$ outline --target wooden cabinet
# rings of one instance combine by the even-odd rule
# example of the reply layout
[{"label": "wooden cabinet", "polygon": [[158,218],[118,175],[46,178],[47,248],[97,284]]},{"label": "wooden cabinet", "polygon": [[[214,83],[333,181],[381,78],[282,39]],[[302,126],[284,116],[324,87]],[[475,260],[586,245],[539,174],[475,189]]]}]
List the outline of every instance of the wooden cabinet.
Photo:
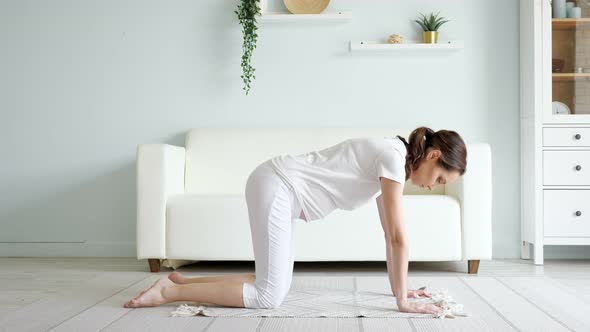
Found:
[{"label": "wooden cabinet", "polygon": [[550,0],[520,0],[520,26],[521,108],[520,116],[521,126],[521,219],[522,259],[534,258],[535,264],[543,264],[543,249],[549,245],[590,245],[590,0],[578,0],[575,5],[582,8],[582,19],[552,17],[552,4]]}]

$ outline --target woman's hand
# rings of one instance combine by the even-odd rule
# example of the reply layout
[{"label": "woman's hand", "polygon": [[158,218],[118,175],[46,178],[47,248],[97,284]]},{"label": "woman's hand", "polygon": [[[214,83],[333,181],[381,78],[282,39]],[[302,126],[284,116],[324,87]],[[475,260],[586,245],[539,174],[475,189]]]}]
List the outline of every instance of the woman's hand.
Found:
[{"label": "woman's hand", "polygon": [[426,287],[422,287],[417,290],[408,290],[407,297],[410,298],[418,298],[422,296],[430,298],[433,296],[428,292],[426,291]]},{"label": "woman's hand", "polygon": [[[422,287],[416,290],[412,290],[408,289],[407,294],[407,298],[418,298],[422,296],[430,298],[433,296],[427,291],[426,292],[426,287]],[[395,296],[395,292],[393,295]]]},{"label": "woman's hand", "polygon": [[406,301],[398,302],[398,308],[400,312],[415,313],[438,314],[441,310],[441,308],[433,304],[427,303],[410,302]]}]

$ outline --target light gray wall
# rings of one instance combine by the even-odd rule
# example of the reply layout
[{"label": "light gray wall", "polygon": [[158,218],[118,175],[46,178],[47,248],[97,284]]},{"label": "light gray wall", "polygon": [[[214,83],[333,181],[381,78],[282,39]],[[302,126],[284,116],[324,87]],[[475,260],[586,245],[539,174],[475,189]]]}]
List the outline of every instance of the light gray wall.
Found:
[{"label": "light gray wall", "polygon": [[[422,125],[459,131],[468,142],[488,142],[492,146],[494,199],[493,233],[495,258],[519,256],[519,127],[518,2],[513,0],[483,1],[392,0],[388,1],[333,0],[329,9],[352,10],[353,22],[340,24],[261,24],[253,62],[257,71],[251,95],[244,96],[240,79],[241,31],[234,13],[238,0],[161,1],[117,0],[98,1],[76,0],[34,1],[0,0],[0,64],[2,159],[0,171],[0,222],[0,256],[47,255],[135,256],[135,146],[142,143],[166,143],[183,145],[186,131],[194,127],[254,126],[386,126],[412,128]],[[419,36],[416,24],[411,21],[419,12],[438,11],[453,20],[441,29],[441,39],[464,39],[465,50],[447,55],[350,54],[347,49],[349,40],[385,38],[395,32],[413,40]],[[589,250],[563,251],[567,255],[586,255]]]}]

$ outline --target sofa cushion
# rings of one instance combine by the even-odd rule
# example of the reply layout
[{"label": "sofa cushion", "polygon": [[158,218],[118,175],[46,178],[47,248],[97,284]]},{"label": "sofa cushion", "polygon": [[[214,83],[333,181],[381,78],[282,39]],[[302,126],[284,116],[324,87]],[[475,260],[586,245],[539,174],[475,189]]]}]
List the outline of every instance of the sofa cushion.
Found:
[{"label": "sofa cushion", "polygon": [[[166,246],[167,258],[199,260],[253,260],[253,255],[246,202],[243,195],[235,194],[193,194],[177,195],[170,197],[167,203]],[[352,211],[336,210],[326,218],[306,223],[302,220],[297,219],[295,231],[296,251],[295,261],[382,261],[386,260],[384,236],[375,202],[371,199],[368,203]],[[455,198],[444,195],[408,195],[403,197],[405,222],[410,244],[410,260],[415,261],[436,260],[461,260],[461,238],[460,205]]]}]

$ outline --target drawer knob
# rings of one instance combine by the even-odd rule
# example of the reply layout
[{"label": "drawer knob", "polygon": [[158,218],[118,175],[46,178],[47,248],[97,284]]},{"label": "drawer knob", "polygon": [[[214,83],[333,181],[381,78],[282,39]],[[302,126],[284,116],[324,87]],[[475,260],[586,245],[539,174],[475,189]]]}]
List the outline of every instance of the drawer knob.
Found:
[{"label": "drawer knob", "polygon": [[576,165],[575,168],[578,172],[579,171],[582,169],[581,165]]},{"label": "drawer knob", "polygon": [[581,214],[581,211],[576,211],[575,214],[577,216],[581,216],[582,212]]},{"label": "drawer knob", "polygon": [[579,134],[577,134],[574,136],[576,140],[580,140],[581,139],[581,135]]}]

